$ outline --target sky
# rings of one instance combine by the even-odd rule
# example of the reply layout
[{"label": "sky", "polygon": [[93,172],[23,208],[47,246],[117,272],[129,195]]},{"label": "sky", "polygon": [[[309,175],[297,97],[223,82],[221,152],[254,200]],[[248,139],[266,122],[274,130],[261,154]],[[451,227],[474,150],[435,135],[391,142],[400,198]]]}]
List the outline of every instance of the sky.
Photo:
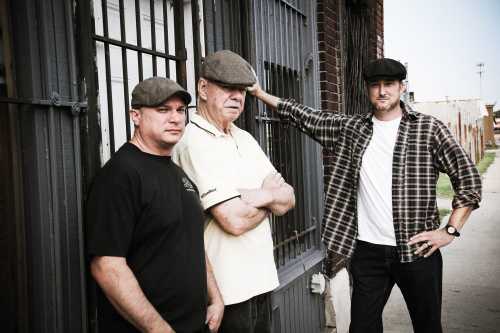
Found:
[{"label": "sky", "polygon": [[496,0],[384,0],[384,56],[408,63],[408,79],[409,91],[414,91],[416,101],[425,101],[478,98],[480,94],[480,84],[477,63],[484,63],[481,88],[482,99],[487,103],[496,103],[494,110],[500,110],[500,1]]}]

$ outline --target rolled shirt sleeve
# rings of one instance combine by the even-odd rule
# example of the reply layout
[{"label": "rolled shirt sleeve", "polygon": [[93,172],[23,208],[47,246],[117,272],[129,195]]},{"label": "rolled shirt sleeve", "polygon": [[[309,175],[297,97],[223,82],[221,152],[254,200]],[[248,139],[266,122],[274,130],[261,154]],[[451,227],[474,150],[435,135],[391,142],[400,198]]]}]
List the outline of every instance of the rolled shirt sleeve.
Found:
[{"label": "rolled shirt sleeve", "polygon": [[334,145],[339,136],[343,126],[343,123],[349,118],[344,115],[334,112],[320,111],[298,103],[291,99],[285,99],[287,100],[282,100],[278,103],[277,112],[281,118],[291,121],[293,125],[319,143],[323,146],[328,148]]},{"label": "rolled shirt sleeve", "polygon": [[482,185],[481,181],[481,177],[476,167],[469,157],[464,149],[456,140],[446,125],[439,121],[437,123],[437,144],[436,161],[438,169],[448,175],[455,193],[452,202],[453,209],[464,207],[471,207],[474,209],[478,208],[481,200]]},{"label": "rolled shirt sleeve", "polygon": [[194,145],[186,145],[177,150],[174,156],[174,160],[197,185],[200,194],[200,198],[204,211],[220,203],[236,197],[240,197],[239,191],[232,184],[228,184],[226,171],[224,167],[219,167],[221,162],[217,159],[217,155],[212,152],[204,146]]}]

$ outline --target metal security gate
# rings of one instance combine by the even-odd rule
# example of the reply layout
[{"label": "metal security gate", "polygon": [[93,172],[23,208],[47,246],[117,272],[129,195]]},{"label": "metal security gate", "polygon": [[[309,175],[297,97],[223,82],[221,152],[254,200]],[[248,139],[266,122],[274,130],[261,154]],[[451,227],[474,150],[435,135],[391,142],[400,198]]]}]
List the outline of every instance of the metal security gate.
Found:
[{"label": "metal security gate", "polygon": [[[324,326],[324,307],[322,298],[310,292],[310,279],[312,274],[319,271],[322,254],[320,238],[320,224],[322,207],[321,162],[319,146],[292,127],[276,118],[273,112],[259,103],[256,115],[258,134],[276,166],[295,189],[297,200],[296,209],[284,217],[273,219],[273,228],[275,240],[275,255],[280,274],[280,288],[273,294],[273,323],[275,332],[320,332]],[[255,66],[264,88],[281,97],[293,98],[302,103],[315,107],[319,106],[319,88],[315,1],[298,0],[290,1],[277,0],[273,1],[253,1],[253,21],[255,29]]]},{"label": "metal security gate", "polygon": [[[88,98],[88,156],[99,156],[96,162],[89,161],[87,168],[89,176],[131,137],[133,128],[128,117],[129,97],[133,86],[141,80],[153,75],[167,76],[183,84],[192,95],[196,97],[195,84],[202,55],[221,49],[230,49],[240,54],[254,65],[263,87],[280,96],[291,97],[312,106],[318,106],[319,97],[315,1],[252,0],[92,0],[82,12],[82,20],[87,20],[91,29],[81,32],[84,38],[82,49],[92,51],[86,59],[95,59],[95,64],[86,67]],[[320,225],[322,206],[321,163],[319,147],[299,132],[281,121],[252,98],[247,98],[245,112],[238,121],[238,125],[254,134],[277,168],[295,189],[297,201],[296,208],[285,216],[272,219],[273,236],[275,244],[275,257],[280,277],[280,288],[273,294],[274,332],[319,332],[324,325],[323,298],[310,292],[310,276],[319,271],[323,256],[320,239]]]},{"label": "metal security gate", "polygon": [[[133,125],[129,117],[130,97],[133,87],[139,82],[151,76],[168,77],[175,80],[195,96],[196,70],[198,68],[202,50],[199,27],[202,19],[199,15],[199,0],[101,0],[85,1],[78,1],[79,38],[81,54],[80,63],[83,74],[88,102],[88,111],[84,120],[85,141],[83,145],[84,169],[84,193],[88,188],[98,169],[133,135]],[[96,286],[92,277],[87,273],[90,332],[96,331],[95,293]]]},{"label": "metal security gate", "polygon": [[[320,332],[324,326],[324,312],[323,299],[318,295],[310,294],[310,276],[319,271],[323,256],[320,239],[320,224],[322,207],[321,156],[319,146],[290,126],[280,120],[260,103],[255,104],[253,99],[247,98],[244,116],[238,124],[253,133],[276,167],[294,188],[296,195],[296,208],[282,217],[273,217],[271,222],[275,247],[275,259],[279,269],[280,286],[273,294],[273,318],[274,332]],[[280,0],[213,0],[204,2],[205,26],[208,53],[227,47],[240,54],[254,65],[262,86],[267,90],[281,97],[293,97],[298,101],[314,107],[319,105],[319,86],[315,14],[316,2],[303,0],[288,1]]]},{"label": "metal security gate", "polygon": [[86,332],[86,313],[81,202],[80,117],[86,106],[78,89],[78,70],[76,63],[74,38],[73,3],[61,0],[44,2],[25,0],[0,0],[0,118],[1,125],[0,176],[5,180],[0,183],[0,248],[4,273],[0,274],[2,286],[2,332]]},{"label": "metal security gate", "polygon": [[175,0],[93,0],[89,8],[89,14],[93,20],[92,29],[88,33],[91,42],[90,46],[94,53],[92,57],[95,61],[96,75],[89,85],[91,94],[97,92],[93,99],[95,104],[90,105],[90,112],[94,113],[99,122],[100,134],[100,155],[102,164],[124,143],[130,139],[133,134],[133,127],[129,118],[130,96],[133,87],[140,81],[152,76],[168,77],[175,80],[195,96],[196,69],[199,62],[201,46],[200,41],[198,9],[198,0],[189,1]]}]

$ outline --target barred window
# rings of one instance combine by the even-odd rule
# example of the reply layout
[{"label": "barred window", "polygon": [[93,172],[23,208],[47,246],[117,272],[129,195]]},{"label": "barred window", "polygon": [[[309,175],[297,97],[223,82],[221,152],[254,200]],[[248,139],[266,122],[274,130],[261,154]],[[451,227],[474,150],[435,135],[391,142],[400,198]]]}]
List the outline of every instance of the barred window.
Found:
[{"label": "barred window", "polygon": [[114,152],[133,135],[133,126],[129,118],[130,94],[134,86],[140,81],[152,76],[168,77],[179,82],[195,97],[195,77],[194,54],[196,45],[201,45],[200,35],[193,23],[200,25],[199,19],[193,20],[192,5],[197,5],[198,1],[166,0],[93,0],[94,25],[95,59],[97,68],[98,102],[100,111],[101,143],[101,160],[104,164]]},{"label": "barred window", "polygon": [[[294,188],[296,195],[296,207],[285,215],[281,217],[273,216],[271,220],[273,234],[275,259],[278,267],[284,266],[301,255],[318,246],[316,234],[317,222],[306,217],[305,206],[309,198],[305,197],[306,190],[304,184],[304,167],[303,163],[304,149],[304,135],[294,128],[276,117],[271,110],[265,110],[265,115],[258,118],[264,131],[264,145],[273,164],[286,180]],[[264,66],[266,87],[271,93],[278,96],[290,97],[302,102],[301,90],[302,84],[299,72],[295,70],[271,63],[265,62]]]}]

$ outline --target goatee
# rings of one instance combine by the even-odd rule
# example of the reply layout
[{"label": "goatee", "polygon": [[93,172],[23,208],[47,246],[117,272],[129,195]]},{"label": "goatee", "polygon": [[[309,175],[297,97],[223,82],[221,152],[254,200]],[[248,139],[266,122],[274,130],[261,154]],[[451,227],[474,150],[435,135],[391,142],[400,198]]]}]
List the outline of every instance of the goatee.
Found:
[{"label": "goatee", "polygon": [[381,112],[385,112],[388,113],[395,110],[399,106],[400,102],[398,101],[395,102],[386,107],[376,107],[376,110]]}]

